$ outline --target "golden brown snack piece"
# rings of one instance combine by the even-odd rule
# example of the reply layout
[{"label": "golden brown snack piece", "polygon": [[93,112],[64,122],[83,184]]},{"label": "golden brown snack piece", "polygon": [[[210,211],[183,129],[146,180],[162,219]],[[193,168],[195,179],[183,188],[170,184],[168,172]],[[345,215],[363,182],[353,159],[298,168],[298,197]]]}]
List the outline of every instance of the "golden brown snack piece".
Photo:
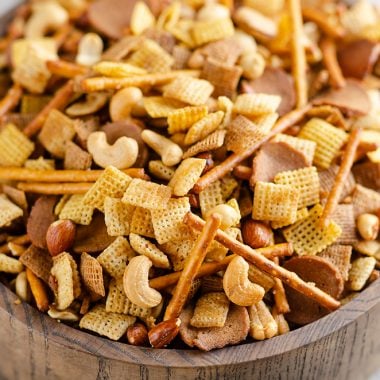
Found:
[{"label": "golden brown snack piece", "polygon": [[28,268],[26,270],[26,274],[27,278],[31,291],[36,303],[37,308],[42,312],[46,312],[48,310],[49,306],[49,301],[46,289],[46,287],[42,281]]},{"label": "golden brown snack piece", "polygon": [[14,109],[17,105],[22,97],[23,91],[21,86],[17,84],[13,85],[8,91],[6,95],[0,102],[0,118],[1,118]]},{"label": "golden brown snack piece", "polygon": [[32,245],[20,256],[20,262],[24,264],[28,268],[39,278],[43,280],[47,285],[49,282],[50,271],[53,264],[52,258],[48,251],[39,248]]}]

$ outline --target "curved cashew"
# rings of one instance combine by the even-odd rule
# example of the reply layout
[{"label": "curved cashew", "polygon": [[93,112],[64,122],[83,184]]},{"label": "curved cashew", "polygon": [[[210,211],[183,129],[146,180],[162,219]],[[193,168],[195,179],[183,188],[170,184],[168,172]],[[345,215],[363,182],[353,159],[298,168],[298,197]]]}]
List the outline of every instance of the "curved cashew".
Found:
[{"label": "curved cashew", "polygon": [[141,136],[144,142],[150,147],[157,153],[161,156],[162,163],[167,166],[173,166],[177,164],[182,160],[183,152],[181,148],[176,144],[169,139],[161,135],[150,130],[145,129],[142,133]]},{"label": "curved cashew", "polygon": [[136,162],[138,154],[138,143],[134,139],[123,136],[118,139],[113,145],[109,145],[107,141],[106,134],[103,132],[94,132],[89,135],[87,142],[87,147],[90,154],[91,153],[96,164],[103,168],[111,165],[119,169],[125,169],[131,167]]},{"label": "curved cashew", "polygon": [[249,265],[241,256],[236,256],[229,264],[223,278],[223,288],[228,298],[234,303],[241,306],[250,306],[259,302],[264,296],[265,292],[264,288],[249,281],[248,277]]},{"label": "curved cashew", "polygon": [[100,61],[103,50],[103,42],[100,36],[95,33],[86,33],[81,39],[79,43],[78,49],[78,53],[76,57],[76,63],[80,64],[84,66],[91,66],[95,64]]},{"label": "curved cashew", "polygon": [[17,275],[15,283],[15,291],[18,297],[22,300],[28,303],[31,299],[31,293],[26,276],[26,272],[24,271]]},{"label": "curved cashew", "polygon": [[109,110],[111,119],[115,122],[117,121],[124,120],[129,118],[132,112],[133,108],[138,108],[143,101],[143,93],[139,88],[135,87],[127,87],[115,93],[111,99],[110,104]]},{"label": "curved cashew", "polygon": [[86,95],[86,100],[75,103],[66,109],[66,114],[70,116],[75,117],[90,115],[95,113],[101,109],[107,102],[110,96],[106,93],[90,93]]},{"label": "curved cashew", "polygon": [[249,307],[248,309],[250,320],[250,334],[254,339],[259,340],[269,339],[278,334],[278,326],[276,321],[263,301],[259,301],[258,303]]},{"label": "curved cashew", "polygon": [[25,26],[25,36],[27,39],[31,38],[35,38],[44,37],[49,30],[57,30],[69,20],[69,15],[67,11],[55,1],[47,1],[45,2],[37,2],[33,4],[33,11],[31,16]]},{"label": "curved cashew", "polygon": [[238,213],[234,208],[227,204],[221,204],[214,207],[208,211],[206,212],[205,219],[212,214],[216,213],[220,215],[221,217],[221,223],[220,228],[224,230],[239,223],[240,217]]},{"label": "curved cashew", "polygon": [[145,256],[141,255],[132,258],[125,270],[123,280],[124,290],[129,300],[133,303],[141,307],[150,308],[158,306],[162,300],[161,294],[157,291],[149,286],[149,271],[152,265],[151,260]]},{"label": "curved cashew", "polygon": [[51,306],[48,311],[48,314],[51,318],[63,321],[71,322],[75,322],[80,320],[79,316],[73,311],[69,309],[63,310],[61,311]]}]

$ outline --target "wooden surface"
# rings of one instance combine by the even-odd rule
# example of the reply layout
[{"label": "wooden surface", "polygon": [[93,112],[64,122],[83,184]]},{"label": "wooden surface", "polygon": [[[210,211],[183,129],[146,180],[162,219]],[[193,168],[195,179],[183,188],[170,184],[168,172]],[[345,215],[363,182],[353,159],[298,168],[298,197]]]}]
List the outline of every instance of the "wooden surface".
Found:
[{"label": "wooden surface", "polygon": [[145,348],[137,348],[100,338],[58,323],[26,304],[15,305],[16,296],[0,283],[0,379],[12,380],[91,379],[182,379],[283,379],[367,379],[370,374],[376,370],[380,362],[380,281],[377,281],[353,301],[336,312],[312,324],[285,335],[266,341],[247,344],[206,353],[188,350],[156,350]]}]

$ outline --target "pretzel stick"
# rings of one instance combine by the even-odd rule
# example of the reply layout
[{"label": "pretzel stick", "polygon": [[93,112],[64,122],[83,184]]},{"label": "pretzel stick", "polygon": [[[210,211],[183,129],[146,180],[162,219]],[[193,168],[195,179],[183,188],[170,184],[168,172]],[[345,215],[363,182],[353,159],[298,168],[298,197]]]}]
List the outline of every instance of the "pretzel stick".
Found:
[{"label": "pretzel stick", "polygon": [[[219,230],[216,235],[216,240],[234,253],[240,255],[249,262],[257,266],[259,269],[272,276],[278,278],[291,287],[308,297],[314,300],[323,306],[330,310],[334,310],[340,307],[340,303],[332,297],[318,288],[303,281],[298,275],[293,272],[291,272],[269,260],[255,250],[246,245],[243,244],[227,235],[224,231]],[[184,217],[184,222],[196,230],[201,231],[205,223],[201,218],[190,212]]]},{"label": "pretzel stick", "polygon": [[26,136],[30,137],[37,133],[41,129],[49,114],[51,110],[55,109],[62,110],[69,102],[71,98],[74,93],[74,82],[70,79],[66,84],[59,89],[49,103],[37,114],[36,118],[31,121],[26,127],[23,131]]},{"label": "pretzel stick", "polygon": [[196,276],[206,256],[207,251],[214,239],[216,233],[221,223],[221,217],[217,214],[212,214],[207,220],[201,230],[201,232],[188,256],[183,270],[179,278],[172,297],[169,302],[164,316],[164,320],[169,320],[174,318],[178,318],[182,310],[188,296],[192,283]]},{"label": "pretzel stick", "polygon": [[80,75],[84,75],[88,73],[88,69],[85,67],[78,65],[74,63],[61,60],[57,60],[55,61],[47,61],[46,65],[47,65],[48,70],[53,74],[66,78],[73,78],[76,76]]},{"label": "pretzel stick", "polygon": [[94,183],[89,182],[79,183],[39,183],[35,182],[29,183],[22,183],[22,182],[17,185],[17,189],[30,193],[50,195],[78,194],[83,194],[87,192]]},{"label": "pretzel stick", "polygon": [[8,91],[6,95],[0,102],[0,117],[4,116],[18,105],[23,93],[23,91],[22,87],[18,84],[14,84]]},{"label": "pretzel stick", "polygon": [[193,189],[194,193],[199,193],[212,183],[223,177],[237,166],[237,165],[250,156],[267,141],[277,134],[283,132],[290,127],[301,120],[305,114],[311,107],[311,105],[307,105],[304,107],[290,112],[278,120],[272,130],[260,141],[253,145],[246,151],[238,154],[236,153],[231,154],[226,160],[209,171],[198,180]]},{"label": "pretzel stick", "polygon": [[345,151],[343,155],[341,164],[337,173],[335,177],[334,184],[328,196],[320,221],[321,225],[326,225],[330,217],[333,213],[338,203],[343,189],[348,176],[351,170],[355,158],[355,154],[360,141],[361,129],[354,129],[351,133],[348,141],[346,147]]},{"label": "pretzel stick", "polygon": [[[281,280],[277,278],[274,278],[274,283],[273,292],[275,304],[279,313],[282,314],[288,313],[290,311],[290,307],[288,303],[285,291],[283,284]],[[273,261],[277,264],[279,264],[279,259],[276,257]]]},{"label": "pretzel stick", "polygon": [[[100,175],[105,171],[101,170],[38,170],[15,167],[0,167],[0,180],[7,180],[31,182],[47,182],[51,183],[62,182],[93,182],[97,180]],[[121,170],[126,174],[134,178],[149,179],[145,173],[144,168],[128,168],[130,169]]]},{"label": "pretzel stick", "polygon": [[336,50],[336,46],[334,40],[328,37],[323,37],[320,44],[323,60],[329,74],[330,81],[332,86],[336,88],[341,88],[345,86],[346,82],[343,76],[341,69],[337,60]]},{"label": "pretzel stick", "polygon": [[12,237],[7,240],[7,243],[1,245],[0,248],[0,253],[4,253],[6,254],[10,252],[10,250],[8,244],[9,243],[11,242],[15,244],[22,245],[30,243],[30,238],[27,236],[29,235],[20,235],[22,236]]},{"label": "pretzel stick", "polygon": [[46,312],[49,308],[49,302],[47,293],[45,285],[42,280],[37,277],[29,268],[26,268],[26,276],[32,293],[36,303],[37,308],[42,312]]},{"label": "pretzel stick", "polygon": [[305,50],[303,40],[304,35],[301,7],[301,0],[289,0],[289,9],[290,23],[292,28],[291,35],[292,70],[295,83],[297,102],[297,108],[303,107],[307,104],[308,94],[306,74],[307,67]]}]

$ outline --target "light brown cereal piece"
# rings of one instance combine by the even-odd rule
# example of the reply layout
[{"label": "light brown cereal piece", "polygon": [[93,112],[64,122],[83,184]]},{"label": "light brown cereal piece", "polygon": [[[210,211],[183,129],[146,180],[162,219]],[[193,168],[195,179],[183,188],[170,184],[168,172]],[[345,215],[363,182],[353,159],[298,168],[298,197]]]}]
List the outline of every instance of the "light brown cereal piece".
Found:
[{"label": "light brown cereal piece", "polygon": [[154,176],[159,179],[170,181],[170,180],[173,176],[175,172],[175,167],[166,165],[160,160],[150,160],[148,166],[149,164],[149,172]]},{"label": "light brown cereal piece", "polygon": [[375,213],[380,207],[380,194],[377,192],[360,185],[356,185],[352,197],[352,202],[354,209],[354,215],[356,219],[360,214],[367,213]]},{"label": "light brown cereal piece", "polygon": [[160,96],[152,96],[148,97],[143,97],[143,104],[146,111],[151,118],[162,118],[167,117],[178,109],[180,109],[184,105],[182,102],[172,99],[165,98]]},{"label": "light brown cereal piece", "polygon": [[187,47],[179,45],[177,45],[173,47],[172,55],[174,59],[173,70],[177,70],[184,69],[186,66],[189,59],[191,55],[191,52]]},{"label": "light brown cereal piece", "polygon": [[272,129],[279,117],[279,114],[275,112],[276,113],[271,113],[260,115],[261,116],[252,117],[252,121],[263,131],[267,133],[269,133]]},{"label": "light brown cereal piece", "polygon": [[97,258],[99,262],[108,274],[115,278],[119,278],[123,276],[127,263],[135,254],[127,241],[124,237],[118,236],[112,244],[107,247]]},{"label": "light brown cereal piece", "polygon": [[250,321],[250,336],[257,340],[263,340],[271,338],[277,335],[278,331],[278,327],[276,322],[265,303],[263,301],[259,301],[258,303],[249,307],[248,309]]},{"label": "light brown cereal piece", "polygon": [[221,179],[220,182],[222,195],[223,199],[227,200],[233,193],[238,187],[239,185],[238,181],[231,175],[227,175]]},{"label": "light brown cereal piece", "polygon": [[23,265],[18,259],[10,257],[2,253],[0,253],[0,272],[10,273],[17,274],[15,273],[20,273],[23,271],[24,267]]},{"label": "light brown cereal piece", "polygon": [[85,170],[90,169],[92,162],[92,156],[86,151],[82,149],[77,145],[71,141],[66,142],[65,150],[64,165],[64,169],[68,170],[72,169],[73,170]]},{"label": "light brown cereal piece", "polygon": [[221,125],[223,129],[224,128],[225,128],[231,123],[233,110],[233,102],[229,98],[224,96],[220,96],[217,100],[217,109],[223,111],[224,113],[224,117]]},{"label": "light brown cereal piece", "polygon": [[335,244],[346,244],[351,245],[357,242],[358,238],[356,232],[356,227],[354,213],[354,209],[352,204],[338,204],[336,207],[334,212],[331,217],[332,220],[342,228],[342,232],[338,239],[336,240]]},{"label": "light brown cereal piece", "polygon": [[226,134],[226,130],[221,130],[219,129],[212,133],[202,140],[191,146],[183,155],[184,159],[191,157],[203,152],[213,151],[223,146]]},{"label": "light brown cereal piece", "polygon": [[168,121],[168,131],[170,134],[174,134],[178,132],[182,132],[186,131],[194,124],[198,121],[202,119],[206,116],[208,112],[208,108],[204,104],[199,106],[189,106],[177,109],[169,113],[167,121]]},{"label": "light brown cereal piece", "polygon": [[215,181],[199,193],[199,202],[201,211],[203,216],[211,209],[216,206],[223,203],[223,198],[222,193],[221,182],[219,181]]},{"label": "light brown cereal piece", "polygon": [[103,276],[103,271],[102,267],[98,261],[87,253],[82,253],[81,258],[80,266],[80,270],[81,278],[85,287],[92,292],[102,297],[106,296],[105,295],[105,290]]},{"label": "light brown cereal piece", "polygon": [[[211,244],[206,256],[206,260],[219,262],[223,260],[226,256],[229,250],[229,249],[225,247],[221,244],[215,241]],[[234,227],[230,227],[225,230],[226,234],[233,238],[237,238],[239,235],[240,231],[239,229]]]},{"label": "light brown cereal piece", "polygon": [[107,233],[111,236],[119,236],[128,235],[130,231],[130,226],[132,219],[133,214],[135,207],[128,204],[123,203],[120,199],[116,198],[106,197],[104,203],[104,207],[105,223],[107,227]]},{"label": "light brown cereal piece", "polygon": [[2,194],[0,194],[0,227],[9,226],[13,220],[17,219],[23,215],[23,210],[19,207],[17,206],[8,199],[6,195]]},{"label": "light brown cereal piece", "polygon": [[173,271],[178,271],[183,270],[185,261],[189,254],[192,248],[195,243],[195,238],[188,238],[184,239],[175,241],[170,241],[161,245],[160,247],[169,257],[173,267]]},{"label": "light brown cereal piece", "polygon": [[[139,235],[142,235],[146,237],[154,238],[155,234],[152,222],[151,210],[140,207],[135,207],[132,217],[130,225],[130,233],[135,233]],[[163,210],[158,210],[161,211]]]},{"label": "light brown cereal piece", "polygon": [[[292,222],[295,223],[305,218],[309,215],[309,211],[307,207],[303,207],[305,208],[298,209],[296,215],[296,219]],[[289,225],[293,223],[290,222],[288,221],[285,221],[281,222],[273,222],[271,223],[271,227],[274,229],[278,229]]]},{"label": "light brown cereal piece", "polygon": [[198,21],[194,23],[192,30],[192,36],[195,44],[198,46],[206,44],[206,43],[224,39],[230,37],[234,34],[234,26],[230,18],[218,18],[208,21]]},{"label": "light brown cereal piece", "polygon": [[199,298],[197,302],[195,307],[193,316],[190,321],[191,326],[196,327],[202,328],[209,327],[223,327],[226,321],[229,308],[229,300],[223,292],[211,292],[203,295]]},{"label": "light brown cereal piece", "polygon": [[281,101],[281,97],[276,95],[260,94],[242,94],[237,97],[234,105],[233,110],[236,114],[240,114],[248,117],[252,117],[259,116],[264,114],[275,113]]},{"label": "light brown cereal piece", "polygon": [[223,63],[230,66],[234,66],[237,62],[239,57],[242,53],[243,49],[242,46],[235,41],[234,38],[227,38],[214,42],[212,42],[201,48],[201,51],[204,56]]},{"label": "light brown cereal piece", "polygon": [[375,267],[376,263],[376,259],[372,257],[365,257],[363,258],[359,258],[353,261],[349,272],[348,281],[349,286],[350,290],[354,291],[358,291],[362,290],[370,276]]},{"label": "light brown cereal piece", "polygon": [[80,328],[89,330],[95,332],[100,335],[108,337],[108,338],[116,341],[120,339],[126,332],[129,326],[133,325],[137,319],[134,317],[117,313],[107,313],[104,305],[97,305],[87,313],[83,316],[79,324]]},{"label": "light brown cereal piece", "polygon": [[51,269],[53,265],[53,261],[51,256],[47,250],[41,249],[33,245],[32,245],[20,256],[19,261],[32,271],[35,275],[41,279],[46,283],[48,283]]},{"label": "light brown cereal piece", "polygon": [[352,247],[347,245],[334,244],[328,247],[318,254],[319,257],[323,257],[329,261],[338,268],[341,274],[344,281],[348,280],[349,271],[351,267],[351,263],[350,263],[352,251]]},{"label": "light brown cereal piece", "polygon": [[210,276],[203,277],[201,280],[201,293],[203,294],[208,293],[219,292],[223,292],[223,278],[219,276],[215,275],[208,275]]},{"label": "light brown cereal piece", "polygon": [[41,156],[37,159],[29,159],[25,161],[24,167],[28,169],[35,170],[54,170],[55,168],[55,161],[52,159],[46,159]]},{"label": "light brown cereal piece", "polygon": [[249,264],[248,277],[249,280],[254,283],[264,288],[265,292],[267,292],[271,289],[272,289],[275,284],[275,282],[273,278],[266,273],[257,268],[254,264]]},{"label": "light brown cereal piece", "polygon": [[59,219],[63,220],[64,219],[69,219],[73,221],[78,224],[87,225],[91,223],[94,210],[93,206],[86,205],[84,202],[84,195],[80,194],[76,194],[71,196],[65,203],[62,208],[59,214]]}]

